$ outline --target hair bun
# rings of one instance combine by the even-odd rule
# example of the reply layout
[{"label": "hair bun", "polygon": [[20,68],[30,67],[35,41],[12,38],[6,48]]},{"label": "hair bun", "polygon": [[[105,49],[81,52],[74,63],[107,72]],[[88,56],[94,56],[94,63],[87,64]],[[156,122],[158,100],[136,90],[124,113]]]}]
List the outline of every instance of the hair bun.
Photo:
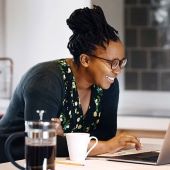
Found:
[{"label": "hair bun", "polygon": [[91,14],[89,13],[91,13],[90,9],[86,7],[87,8],[79,9],[75,10],[67,20],[66,19],[67,24],[71,30],[72,30],[74,34],[82,34],[86,33],[90,31],[93,31],[92,27],[89,27],[90,23],[89,24],[90,20],[89,16],[91,16]]},{"label": "hair bun", "polygon": [[95,53],[97,46],[104,47],[102,48],[106,49],[106,47],[110,41],[115,41],[115,42],[119,40],[118,33],[113,27],[108,24],[104,15],[103,11],[100,6],[93,5],[93,8],[89,8],[87,7],[75,10],[66,21],[68,26],[73,32],[73,33],[70,37],[67,46],[71,54],[72,54],[74,58],[74,62],[79,65],[80,63],[80,55],[83,54],[91,55]]}]

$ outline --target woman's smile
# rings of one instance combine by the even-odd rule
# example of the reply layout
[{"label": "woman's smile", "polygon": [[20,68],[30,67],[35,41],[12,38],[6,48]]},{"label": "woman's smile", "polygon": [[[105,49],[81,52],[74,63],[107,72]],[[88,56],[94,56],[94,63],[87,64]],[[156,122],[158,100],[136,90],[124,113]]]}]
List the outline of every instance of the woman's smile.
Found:
[{"label": "woman's smile", "polygon": [[108,79],[106,80],[109,80],[109,82],[113,83],[115,78],[116,77],[104,76]]}]

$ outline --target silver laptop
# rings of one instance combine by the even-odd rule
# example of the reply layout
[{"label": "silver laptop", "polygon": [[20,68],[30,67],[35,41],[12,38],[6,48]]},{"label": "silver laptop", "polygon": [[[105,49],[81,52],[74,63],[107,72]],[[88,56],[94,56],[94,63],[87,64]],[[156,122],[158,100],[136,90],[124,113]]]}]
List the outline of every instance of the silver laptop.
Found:
[{"label": "silver laptop", "polygon": [[163,143],[159,152],[158,151],[154,151],[142,152],[133,154],[129,154],[117,156],[107,157],[108,159],[106,160],[112,161],[127,162],[134,163],[147,164],[154,165],[158,165],[169,164],[170,162],[170,123],[168,129],[166,132],[166,134]]}]

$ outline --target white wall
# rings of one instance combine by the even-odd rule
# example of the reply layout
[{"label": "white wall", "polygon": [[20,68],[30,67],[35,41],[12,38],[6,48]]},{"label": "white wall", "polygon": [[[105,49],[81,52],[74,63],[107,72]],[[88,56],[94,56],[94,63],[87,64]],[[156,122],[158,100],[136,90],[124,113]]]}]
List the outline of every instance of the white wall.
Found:
[{"label": "white wall", "polygon": [[50,60],[58,58],[62,58],[66,57],[70,55],[67,49],[67,43],[71,32],[66,24],[66,20],[73,11],[74,10],[86,6],[91,6],[91,1],[89,0],[34,0],[6,0],[6,55],[14,60],[14,89],[18,82],[25,71],[32,66],[39,62]]},{"label": "white wall", "polygon": [[5,55],[5,35],[4,37],[5,31],[5,18],[4,14],[5,10],[4,12],[4,6],[5,2],[4,1],[6,0],[0,0],[0,57],[4,57]]}]

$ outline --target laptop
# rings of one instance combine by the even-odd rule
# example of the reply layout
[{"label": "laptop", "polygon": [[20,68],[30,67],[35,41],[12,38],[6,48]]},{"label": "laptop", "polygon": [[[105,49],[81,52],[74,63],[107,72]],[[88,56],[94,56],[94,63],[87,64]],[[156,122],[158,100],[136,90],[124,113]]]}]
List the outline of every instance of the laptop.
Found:
[{"label": "laptop", "polygon": [[127,162],[132,163],[136,163],[152,165],[158,165],[169,164],[170,162],[170,123],[166,132],[163,143],[159,152],[158,150],[152,151],[140,152],[138,153],[121,155],[117,156],[102,156],[109,159],[106,160],[112,161]]}]

